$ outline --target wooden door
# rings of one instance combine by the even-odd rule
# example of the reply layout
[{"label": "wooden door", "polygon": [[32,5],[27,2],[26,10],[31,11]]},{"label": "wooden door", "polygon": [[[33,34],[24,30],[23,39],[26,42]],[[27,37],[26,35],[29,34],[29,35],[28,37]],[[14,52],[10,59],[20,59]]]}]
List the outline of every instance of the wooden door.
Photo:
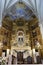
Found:
[{"label": "wooden door", "polygon": [[23,52],[18,52],[17,55],[17,59],[18,63],[23,63]]}]

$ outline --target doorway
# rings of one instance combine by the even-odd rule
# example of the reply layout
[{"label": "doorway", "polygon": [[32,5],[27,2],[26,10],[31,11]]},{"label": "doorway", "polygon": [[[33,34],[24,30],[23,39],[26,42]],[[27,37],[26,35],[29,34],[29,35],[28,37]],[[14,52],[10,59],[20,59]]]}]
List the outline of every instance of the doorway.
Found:
[{"label": "doorway", "polygon": [[19,64],[23,64],[23,52],[18,52],[17,55],[17,63]]}]

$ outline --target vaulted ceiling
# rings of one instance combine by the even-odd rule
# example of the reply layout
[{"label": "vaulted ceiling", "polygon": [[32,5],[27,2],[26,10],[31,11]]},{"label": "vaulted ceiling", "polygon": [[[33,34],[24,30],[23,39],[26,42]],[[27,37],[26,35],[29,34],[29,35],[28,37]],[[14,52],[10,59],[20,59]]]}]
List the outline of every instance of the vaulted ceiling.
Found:
[{"label": "vaulted ceiling", "polygon": [[0,23],[1,25],[2,18],[5,14],[7,10],[8,12],[8,9],[12,9],[12,7],[15,3],[20,2],[22,2],[26,4],[34,13],[40,20],[41,18],[41,22],[43,20],[42,15],[43,17],[42,13],[43,9],[42,10],[43,4],[43,0],[0,0]]},{"label": "vaulted ceiling", "polygon": [[27,20],[28,20],[33,18],[31,17],[35,15],[31,9],[30,10],[30,6],[29,8],[25,3],[21,2],[17,2],[9,8],[7,9],[9,10],[7,10],[5,15],[8,15],[12,20],[23,17],[23,18]]},{"label": "vaulted ceiling", "polygon": [[[24,16],[25,13],[27,16],[28,20],[29,19],[29,15],[27,15],[29,13],[27,11],[28,11],[31,10],[36,16],[39,20],[40,23],[40,20],[42,24],[41,27],[42,30],[43,21],[43,0],[0,0],[0,25],[1,27],[3,17],[8,13],[9,13],[10,10],[10,15],[14,15],[12,14],[16,12],[17,16],[19,15],[20,18],[20,15],[23,16]],[[19,7],[19,10],[17,7],[19,6],[16,5],[17,3],[18,2],[22,3],[22,2],[26,5],[27,9],[27,10],[26,12],[24,8]],[[15,14],[13,17],[15,18]],[[22,15],[20,14],[24,14]],[[14,8],[14,9],[13,10],[13,8]],[[15,11],[14,12],[14,10],[15,10]],[[18,13],[19,13],[19,14],[18,15]],[[31,16],[31,15],[30,14],[30,16]],[[25,17],[25,18],[26,18],[27,17]],[[42,32],[43,32],[43,31],[42,31]]]}]

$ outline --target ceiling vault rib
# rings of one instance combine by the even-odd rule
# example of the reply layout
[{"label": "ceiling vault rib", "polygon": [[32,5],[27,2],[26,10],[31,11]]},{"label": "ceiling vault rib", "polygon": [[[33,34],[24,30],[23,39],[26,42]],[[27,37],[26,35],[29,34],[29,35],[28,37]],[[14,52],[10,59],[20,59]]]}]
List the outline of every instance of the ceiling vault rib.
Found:
[{"label": "ceiling vault rib", "polygon": [[6,0],[6,10],[8,6],[8,5],[11,0]]},{"label": "ceiling vault rib", "polygon": [[29,0],[29,1],[31,5],[33,9],[34,7],[34,6],[31,1],[32,0]]},{"label": "ceiling vault rib", "polygon": [[37,7],[37,3],[36,0],[34,0],[35,2],[35,11],[38,17]]},{"label": "ceiling vault rib", "polygon": [[39,17],[39,23],[41,20],[41,0],[40,0],[39,7],[39,15],[38,13]]},{"label": "ceiling vault rib", "polygon": [[34,10],[26,1],[22,0],[31,10]]},{"label": "ceiling vault rib", "polygon": [[[13,0],[13,1],[11,0],[12,3],[9,4],[9,6],[7,8],[9,8],[14,5],[15,3],[18,2],[19,0]],[[13,4],[12,4],[13,3]]]},{"label": "ceiling vault rib", "polygon": [[12,0],[10,0],[7,6],[7,9],[9,7],[10,3]]}]

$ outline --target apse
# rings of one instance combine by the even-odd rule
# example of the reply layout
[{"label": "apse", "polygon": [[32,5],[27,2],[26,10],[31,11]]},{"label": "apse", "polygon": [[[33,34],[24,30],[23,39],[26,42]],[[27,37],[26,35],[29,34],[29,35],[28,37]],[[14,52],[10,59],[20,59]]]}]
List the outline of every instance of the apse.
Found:
[{"label": "apse", "polygon": [[[7,15],[13,20],[17,18],[21,18],[22,17],[27,20],[31,19],[34,14],[30,8],[26,5],[24,4],[26,3],[21,2],[23,3],[16,2],[18,3],[14,4],[11,8],[10,6],[10,10],[9,8],[6,14]],[[22,5],[22,6],[21,7],[21,5]]]}]

